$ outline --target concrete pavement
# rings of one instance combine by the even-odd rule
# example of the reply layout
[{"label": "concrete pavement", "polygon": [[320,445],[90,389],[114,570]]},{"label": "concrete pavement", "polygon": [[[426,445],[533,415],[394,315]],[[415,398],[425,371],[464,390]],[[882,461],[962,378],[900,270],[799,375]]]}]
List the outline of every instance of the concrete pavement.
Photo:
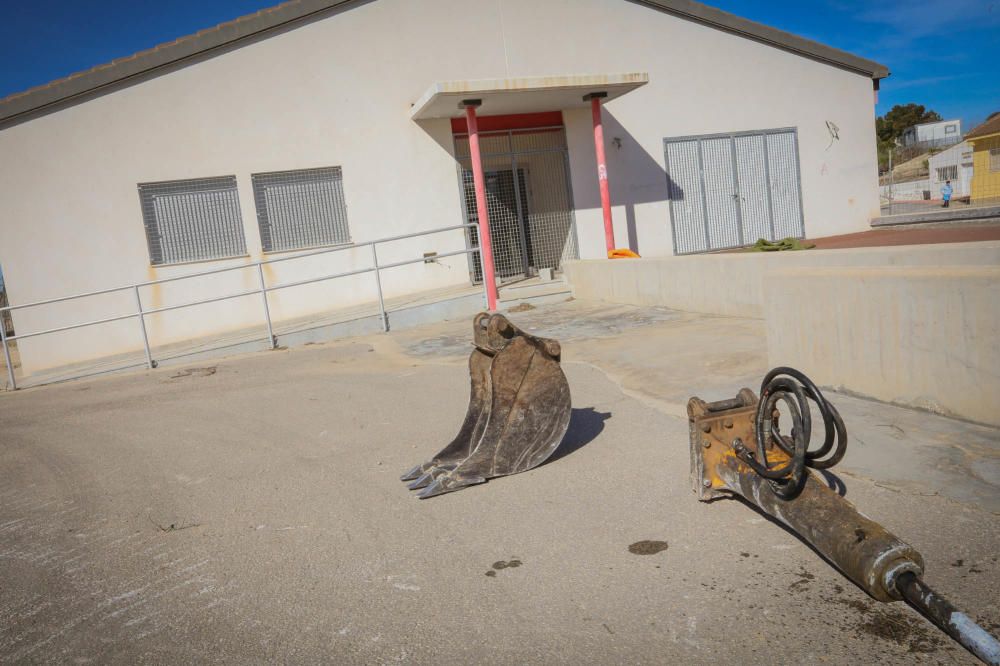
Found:
[{"label": "concrete pavement", "polygon": [[[755,386],[767,368],[761,321],[574,302],[511,314],[518,325],[562,341],[574,408],[570,431],[552,460],[536,469],[421,503],[396,479],[407,468],[431,455],[456,432],[466,405],[470,322],[447,322],[396,333],[254,354],[203,365],[81,381],[0,396],[0,661],[43,663],[802,663],[976,663],[964,650],[904,606],[874,603],[793,536],[737,500],[698,504],[688,489],[686,398],[730,398],[741,385]],[[853,438],[845,461],[836,468],[851,501],[925,554],[929,582],[996,634],[1000,628],[998,431],[909,410],[833,394]],[[654,555],[633,554],[628,547],[641,541],[665,542]]]}]

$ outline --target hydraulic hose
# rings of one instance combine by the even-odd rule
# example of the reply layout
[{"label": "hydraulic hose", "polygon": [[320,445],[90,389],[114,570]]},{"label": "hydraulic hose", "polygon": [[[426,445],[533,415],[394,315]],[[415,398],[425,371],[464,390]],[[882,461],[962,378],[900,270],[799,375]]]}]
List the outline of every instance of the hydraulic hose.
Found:
[{"label": "hydraulic hose", "polygon": [[[806,467],[825,469],[835,466],[846,454],[847,440],[846,427],[837,409],[827,401],[817,386],[802,372],[790,367],[779,367],[770,371],[763,380],[755,418],[755,433],[760,461],[756,459],[753,452],[742,446],[737,447],[736,454],[759,475],[771,481],[775,491],[779,496],[789,499],[801,492]],[[809,450],[812,431],[812,417],[809,401],[815,402],[824,423],[824,441],[818,449]],[[788,437],[780,432],[776,408],[779,401],[785,404],[790,414],[791,428]],[[767,457],[767,447],[774,444],[791,458],[781,466],[772,466]]]}]

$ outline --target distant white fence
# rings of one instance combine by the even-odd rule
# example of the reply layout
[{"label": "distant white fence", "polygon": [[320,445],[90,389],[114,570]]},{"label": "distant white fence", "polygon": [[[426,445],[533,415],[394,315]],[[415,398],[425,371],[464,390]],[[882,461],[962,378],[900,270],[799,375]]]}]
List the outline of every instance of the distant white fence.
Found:
[{"label": "distant white fence", "polygon": [[930,179],[921,179],[923,180],[912,181],[880,186],[880,197],[883,202],[892,201],[900,201],[923,200],[925,196],[924,192],[928,192],[930,198],[940,198],[940,192],[932,191]]}]

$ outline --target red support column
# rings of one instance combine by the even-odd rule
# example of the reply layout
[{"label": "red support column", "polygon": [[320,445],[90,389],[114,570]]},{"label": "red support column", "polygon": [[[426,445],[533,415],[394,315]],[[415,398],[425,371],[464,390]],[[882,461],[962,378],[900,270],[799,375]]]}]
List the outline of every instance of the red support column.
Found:
[{"label": "red support column", "polygon": [[479,231],[479,243],[483,275],[487,299],[487,306],[489,311],[496,311],[497,292],[491,240],[488,207],[485,189],[485,180],[482,166],[476,113],[476,109],[480,104],[480,100],[466,100],[461,103],[465,107],[469,139],[470,157],[473,173]]},{"label": "red support column", "polygon": [[615,244],[611,208],[604,142],[601,99],[608,95],[605,93],[591,93],[583,98],[591,101],[594,137],[598,176],[607,250],[609,253],[615,249]]}]

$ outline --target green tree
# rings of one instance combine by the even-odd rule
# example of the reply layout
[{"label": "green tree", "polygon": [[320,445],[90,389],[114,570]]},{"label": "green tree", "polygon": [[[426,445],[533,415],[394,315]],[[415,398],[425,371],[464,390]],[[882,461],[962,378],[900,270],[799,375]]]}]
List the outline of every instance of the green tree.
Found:
[{"label": "green tree", "polygon": [[876,118],[876,137],[880,170],[887,168],[889,150],[895,146],[897,140],[907,128],[923,123],[939,121],[943,118],[935,111],[926,109],[924,105],[910,103],[903,105],[896,105],[882,116]]},{"label": "green tree", "polygon": [[922,105],[910,103],[905,105],[896,105],[884,115],[876,119],[876,130],[879,141],[894,140],[900,137],[906,129],[915,125],[943,120],[937,112],[927,109]]}]

